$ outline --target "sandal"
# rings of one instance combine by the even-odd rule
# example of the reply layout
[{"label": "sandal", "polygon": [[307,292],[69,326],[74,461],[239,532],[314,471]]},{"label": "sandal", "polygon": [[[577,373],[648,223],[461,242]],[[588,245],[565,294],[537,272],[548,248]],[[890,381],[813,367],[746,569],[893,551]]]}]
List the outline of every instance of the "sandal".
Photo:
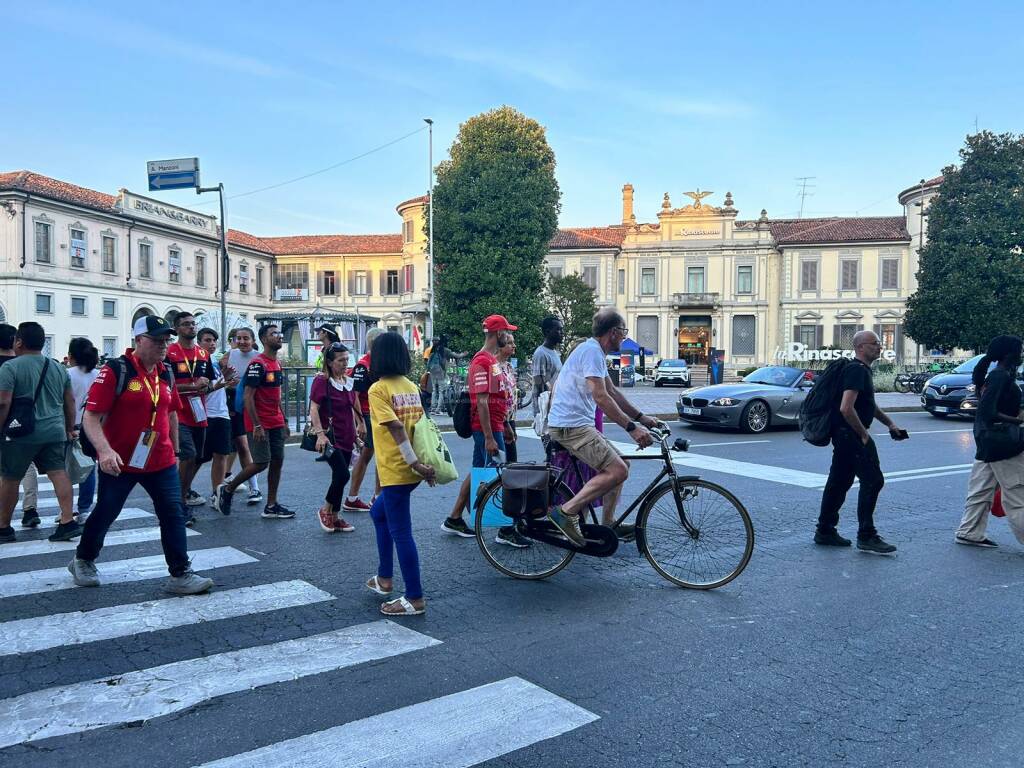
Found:
[{"label": "sandal", "polygon": [[393,589],[384,589],[381,584],[378,576],[375,575],[365,582],[365,586],[370,590],[378,595],[385,596],[392,594]]},{"label": "sandal", "polygon": [[383,603],[380,608],[381,613],[388,616],[404,616],[421,615],[425,613],[425,607],[417,608],[404,596],[397,599]]}]

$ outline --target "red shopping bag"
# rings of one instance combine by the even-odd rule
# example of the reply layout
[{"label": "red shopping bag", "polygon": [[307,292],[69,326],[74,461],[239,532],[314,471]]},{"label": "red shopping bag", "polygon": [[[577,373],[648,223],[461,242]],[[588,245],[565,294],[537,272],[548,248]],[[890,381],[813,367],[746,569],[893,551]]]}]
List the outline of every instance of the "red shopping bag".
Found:
[{"label": "red shopping bag", "polygon": [[998,487],[995,493],[991,510],[992,515],[998,517],[1005,517],[1005,512],[1002,505],[1001,496],[1001,489]]}]

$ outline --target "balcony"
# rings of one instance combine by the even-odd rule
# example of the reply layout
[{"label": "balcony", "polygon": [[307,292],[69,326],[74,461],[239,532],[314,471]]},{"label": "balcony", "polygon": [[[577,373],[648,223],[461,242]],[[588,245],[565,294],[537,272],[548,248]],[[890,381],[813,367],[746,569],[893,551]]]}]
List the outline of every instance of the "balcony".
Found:
[{"label": "balcony", "polygon": [[717,309],[720,302],[720,294],[716,292],[687,292],[685,293],[674,293],[672,300],[674,308],[704,308]]}]

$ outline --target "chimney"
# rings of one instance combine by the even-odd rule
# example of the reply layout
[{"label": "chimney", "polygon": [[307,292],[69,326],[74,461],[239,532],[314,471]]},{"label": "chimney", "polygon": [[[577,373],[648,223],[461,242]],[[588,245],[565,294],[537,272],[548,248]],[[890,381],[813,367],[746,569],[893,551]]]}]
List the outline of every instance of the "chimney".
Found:
[{"label": "chimney", "polygon": [[622,205],[622,224],[627,225],[635,223],[636,219],[633,207],[633,186],[627,183],[623,186],[622,191],[623,202]]}]

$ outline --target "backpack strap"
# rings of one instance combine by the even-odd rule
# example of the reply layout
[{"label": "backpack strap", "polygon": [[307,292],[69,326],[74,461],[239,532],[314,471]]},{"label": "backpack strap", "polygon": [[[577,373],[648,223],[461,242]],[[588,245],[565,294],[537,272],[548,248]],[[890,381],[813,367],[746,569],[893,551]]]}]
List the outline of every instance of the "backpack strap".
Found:
[{"label": "backpack strap", "polygon": [[40,375],[39,381],[37,383],[33,397],[33,407],[38,399],[40,392],[45,380],[50,363],[50,358],[46,357],[44,360],[44,365]]}]

